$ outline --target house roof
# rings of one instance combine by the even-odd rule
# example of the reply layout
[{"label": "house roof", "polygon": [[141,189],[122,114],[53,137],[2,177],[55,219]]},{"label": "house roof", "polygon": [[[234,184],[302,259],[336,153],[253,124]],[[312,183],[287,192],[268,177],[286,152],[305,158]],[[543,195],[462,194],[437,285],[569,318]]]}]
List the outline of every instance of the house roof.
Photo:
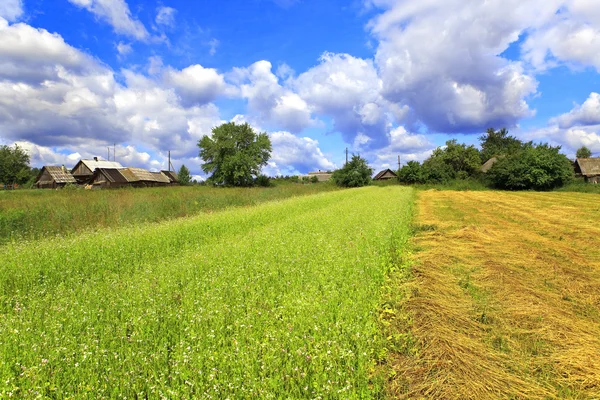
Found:
[{"label": "house roof", "polygon": [[95,171],[94,175],[98,174],[99,173],[103,174],[106,178],[107,180],[113,183],[128,183],[128,180],[121,174],[121,170],[112,168],[111,169],[107,168],[99,168]]},{"label": "house roof", "polygon": [[481,166],[480,170],[485,173],[498,161],[498,158],[496,157],[492,157]]},{"label": "house roof", "polygon": [[378,173],[373,179],[376,180],[380,178],[386,174],[388,172],[389,172],[395,176],[396,178],[397,174],[395,172],[388,168],[388,169],[383,170]]},{"label": "house roof", "polygon": [[171,183],[170,182],[169,178],[159,172],[151,172],[141,168],[135,168],[131,167],[120,170],[120,173],[126,178],[128,182],[137,182],[141,181],[148,182]]},{"label": "house roof", "polygon": [[[93,173],[97,168],[112,169],[121,169],[124,167],[118,162],[114,161],[87,159],[83,159],[79,161],[82,163]],[[74,171],[79,164],[78,162],[77,165],[71,170]]]},{"label": "house roof", "polygon": [[162,170],[161,172],[169,178],[170,182],[178,182],[178,177],[176,172],[174,171],[168,171]]},{"label": "house roof", "polygon": [[60,166],[44,166],[38,175],[37,179],[38,183],[44,171],[44,170],[48,172],[56,183],[77,183],[76,179],[72,175],[69,170],[64,167]]},{"label": "house roof", "polygon": [[576,163],[578,164],[581,171],[582,175],[587,176],[600,175],[600,158],[577,158]]}]

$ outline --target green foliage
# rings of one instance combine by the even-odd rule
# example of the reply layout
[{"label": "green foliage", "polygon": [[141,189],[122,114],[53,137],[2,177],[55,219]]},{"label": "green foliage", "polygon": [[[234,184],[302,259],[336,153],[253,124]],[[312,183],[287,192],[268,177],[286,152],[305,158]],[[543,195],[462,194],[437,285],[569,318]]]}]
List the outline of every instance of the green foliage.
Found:
[{"label": "green foliage", "polygon": [[267,164],[272,150],[270,139],[266,133],[256,134],[249,124],[238,125],[233,122],[229,122],[212,129],[212,137],[204,136],[198,143],[200,150],[199,155],[203,160],[202,169],[207,173],[213,174],[209,179],[216,184],[220,185],[243,186],[253,186],[254,178],[259,175],[261,168]]},{"label": "green foliage", "polygon": [[479,137],[481,144],[481,149],[480,154],[482,163],[484,163],[495,156],[506,155],[515,153],[521,150],[523,146],[523,142],[512,136],[508,135],[508,130],[505,128],[500,129],[499,131],[495,131],[493,128],[489,128],[486,133],[486,134]]},{"label": "green foliage", "polygon": [[591,150],[585,146],[583,146],[577,150],[576,155],[577,158],[590,158],[592,155]]},{"label": "green foliage", "polygon": [[313,175],[310,179],[310,182],[313,183],[318,183],[319,181],[318,177]]},{"label": "green foliage", "polygon": [[262,175],[258,175],[255,180],[255,185],[261,187],[268,187],[272,186],[270,178],[268,176],[261,174]]},{"label": "green foliage", "polygon": [[30,159],[29,154],[22,148],[15,144],[14,148],[4,145],[0,146],[0,183],[8,185],[19,184],[25,184],[30,178],[30,169],[29,165]]},{"label": "green foliage", "polygon": [[425,183],[425,178],[424,174],[423,169],[420,163],[416,161],[410,161],[398,171],[398,181],[402,183],[412,184],[421,183]]},{"label": "green foliage", "polygon": [[183,186],[187,186],[191,184],[192,180],[192,178],[189,169],[183,164],[182,164],[177,174],[178,179],[178,183]]},{"label": "green foliage", "polygon": [[559,152],[561,147],[553,147],[546,144],[535,145],[527,144],[522,150],[499,159],[490,169],[487,174],[493,186],[497,188],[511,190],[551,190],[562,186],[572,181],[573,177],[573,169],[570,160],[564,155]]},{"label": "green foliage", "polygon": [[[377,375],[375,365],[390,340],[381,334],[377,311],[386,275],[403,253],[409,234],[413,191],[407,188],[391,187],[319,194],[170,221],[83,233],[73,237],[4,245],[0,267],[0,398],[97,398],[184,399],[267,399],[288,398],[354,399],[383,398],[385,376]],[[255,192],[265,195],[275,190],[212,188],[226,194]],[[286,185],[291,188],[313,188],[327,185]],[[180,193],[195,192],[198,188],[177,187]],[[159,198],[168,191],[154,192]]]},{"label": "green foliage", "polygon": [[353,155],[350,161],[342,168],[335,171],[332,176],[332,180],[339,186],[346,187],[359,187],[368,185],[371,181],[371,177],[373,173],[373,169],[368,164],[366,160],[358,155]]}]

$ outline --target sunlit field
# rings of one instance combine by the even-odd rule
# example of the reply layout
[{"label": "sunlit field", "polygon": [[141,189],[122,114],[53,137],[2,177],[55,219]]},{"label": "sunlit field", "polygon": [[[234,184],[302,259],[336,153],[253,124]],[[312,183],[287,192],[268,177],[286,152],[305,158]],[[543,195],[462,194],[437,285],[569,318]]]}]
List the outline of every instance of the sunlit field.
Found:
[{"label": "sunlit field", "polygon": [[251,206],[267,201],[337,190],[335,185],[327,183],[317,184],[284,184],[269,188],[223,188],[203,186],[183,187],[135,188],[109,190],[28,190],[0,191],[0,244],[12,240],[39,238],[47,238],[53,235],[69,235],[80,231],[108,227],[120,227],[127,225],[159,221],[242,206]]},{"label": "sunlit field", "polygon": [[389,362],[395,372],[388,386],[389,398],[468,399],[592,399],[600,397],[600,226],[598,222],[600,199],[596,194],[574,193],[535,193],[424,191],[418,194],[415,238],[411,241],[414,253],[413,279],[409,284],[408,297],[397,309],[403,318],[395,326],[404,339],[405,346],[390,356]]},{"label": "sunlit field", "polygon": [[111,228],[60,238],[3,245],[0,274],[0,397],[30,398],[375,398],[383,396],[386,377],[379,374],[387,342],[380,328],[380,301],[388,272],[393,271],[409,237],[413,189],[388,186],[329,192],[184,218],[117,229]]}]

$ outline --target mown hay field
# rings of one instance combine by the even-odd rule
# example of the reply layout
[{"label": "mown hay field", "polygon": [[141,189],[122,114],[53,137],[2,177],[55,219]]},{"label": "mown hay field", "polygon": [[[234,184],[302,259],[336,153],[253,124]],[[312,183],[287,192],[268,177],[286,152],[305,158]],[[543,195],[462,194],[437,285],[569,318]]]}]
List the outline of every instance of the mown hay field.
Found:
[{"label": "mown hay field", "polygon": [[379,310],[382,292],[389,271],[394,270],[409,236],[414,190],[400,187],[373,187],[324,193],[180,219],[20,243],[12,242],[1,247],[0,278],[0,397],[39,398],[380,398],[385,383],[376,364],[384,359],[386,342],[380,331]]},{"label": "mown hay field", "polygon": [[413,280],[402,287],[408,297],[396,308],[403,311],[398,321],[391,319],[392,325],[405,340],[405,347],[389,356],[389,361],[395,372],[387,387],[389,398],[464,399],[600,399],[600,225],[598,221],[600,198],[595,194],[565,193],[457,192],[432,190],[419,192],[415,225]]}]

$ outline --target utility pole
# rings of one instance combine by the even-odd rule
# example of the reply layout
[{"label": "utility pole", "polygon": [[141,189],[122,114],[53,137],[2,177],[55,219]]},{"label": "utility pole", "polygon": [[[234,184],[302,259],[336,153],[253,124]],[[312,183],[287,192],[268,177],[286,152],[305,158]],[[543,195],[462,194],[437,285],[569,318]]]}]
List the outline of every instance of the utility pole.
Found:
[{"label": "utility pole", "polygon": [[400,155],[398,155],[398,170],[402,169],[401,168],[401,162]]},{"label": "utility pole", "polygon": [[168,152],[168,170],[170,173],[171,169],[171,162],[170,149]]},{"label": "utility pole", "polygon": [[345,151],[346,153],[346,165],[348,162],[348,149],[347,146]]},{"label": "utility pole", "polygon": [[107,146],[107,161],[111,160],[110,159],[110,148],[111,147]]},{"label": "utility pole", "polygon": [[116,143],[114,143],[113,148],[113,161],[116,161]]}]

